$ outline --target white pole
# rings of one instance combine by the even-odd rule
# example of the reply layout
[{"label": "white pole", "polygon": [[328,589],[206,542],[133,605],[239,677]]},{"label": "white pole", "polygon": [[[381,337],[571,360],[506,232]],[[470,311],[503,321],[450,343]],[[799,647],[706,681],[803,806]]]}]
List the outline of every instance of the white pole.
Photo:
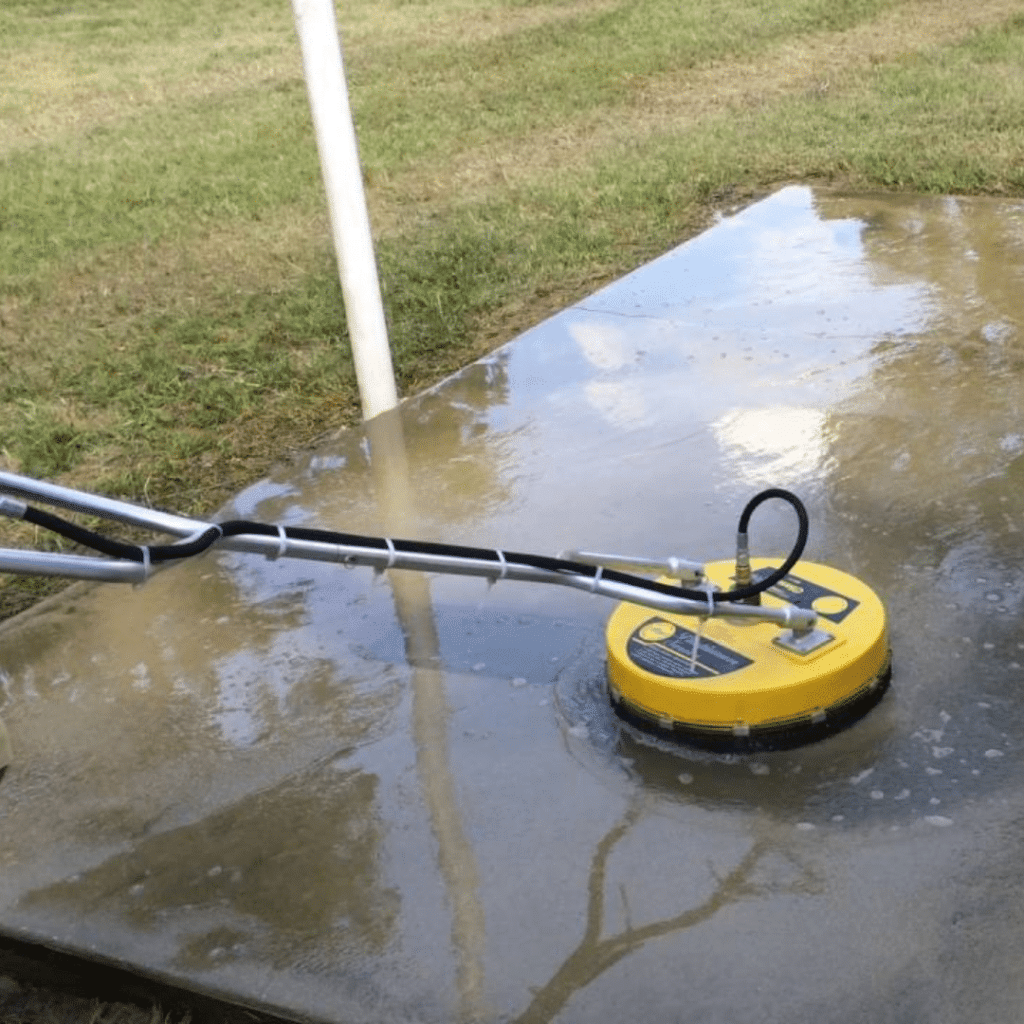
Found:
[{"label": "white pole", "polygon": [[355,134],[344,72],[333,0],[292,0],[294,17],[302,51],[305,76],[319,152],[363,415],[368,420],[396,406],[398,401]]}]

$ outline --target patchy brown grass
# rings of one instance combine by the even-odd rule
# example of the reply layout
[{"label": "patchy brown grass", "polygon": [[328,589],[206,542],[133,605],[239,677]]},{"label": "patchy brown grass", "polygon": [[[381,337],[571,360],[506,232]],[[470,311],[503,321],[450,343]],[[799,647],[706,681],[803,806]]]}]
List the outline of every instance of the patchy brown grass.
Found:
[{"label": "patchy brown grass", "polygon": [[913,0],[870,21],[842,31],[814,33],[784,41],[755,57],[725,60],[637,81],[628,104],[590,111],[571,122],[513,139],[496,139],[488,145],[445,162],[418,168],[396,177],[389,184],[389,202],[419,207],[422,216],[429,216],[432,203],[444,204],[454,186],[464,195],[475,195],[544,178],[573,175],[609,151],[642,147],[650,138],[686,132],[713,118],[770,104],[784,98],[803,95],[823,97],[850,87],[856,74],[877,65],[892,63],[967,39],[976,30],[1004,23],[1022,10],[1016,0],[983,0],[967,5],[950,4],[942,0]]},{"label": "patchy brown grass", "polygon": [[344,36],[347,46],[378,45],[385,39],[389,45],[449,45],[453,40],[462,45],[514,35],[528,29],[569,21],[580,16],[613,9],[618,6],[617,0],[571,0],[567,2],[516,7],[497,7],[482,4],[477,0],[456,0],[442,5],[409,3],[400,6],[350,7],[339,13],[344,25]]},{"label": "patchy brown grass", "polygon": [[[0,157],[18,149],[84,134],[98,127],[114,125],[162,104],[208,99],[254,87],[302,79],[301,56],[294,47],[282,45],[282,32],[291,28],[287,23],[261,33],[255,30],[233,39],[230,52],[226,47],[203,50],[193,39],[174,45],[142,46],[132,50],[126,59],[114,65],[98,62],[85,64],[81,53],[72,45],[40,37],[25,49],[6,56],[0,71],[0,94],[8,98],[4,117],[0,124]],[[236,51],[254,54],[251,60],[237,61]],[[204,57],[197,61],[197,48]]]}]

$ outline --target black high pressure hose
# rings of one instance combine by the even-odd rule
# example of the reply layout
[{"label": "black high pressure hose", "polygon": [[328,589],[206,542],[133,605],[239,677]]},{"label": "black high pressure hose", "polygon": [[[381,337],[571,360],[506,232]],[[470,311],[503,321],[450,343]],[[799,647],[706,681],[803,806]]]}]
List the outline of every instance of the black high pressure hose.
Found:
[{"label": "black high pressure hose", "polygon": [[[631,574],[571,561],[537,555],[420,541],[382,539],[302,527],[284,528],[285,538],[362,547],[411,554],[426,554],[494,562],[497,568],[504,564],[518,564],[558,573],[572,574],[594,579],[600,573],[600,578],[625,583],[642,589],[707,603],[709,592],[665,584]],[[246,534],[279,537],[281,532],[276,525],[237,520],[212,525],[189,538],[175,543],[142,547],[108,538],[48,512],[27,506],[22,518],[28,522],[111,557],[137,562],[159,563],[186,558],[201,553],[221,538]],[[809,527],[806,509],[798,497],[786,490],[773,488],[759,493],[744,508],[738,524],[738,533],[746,535],[752,513],[765,501],[777,498],[787,501],[796,511],[799,525],[797,541],[782,566],[757,582],[725,591],[711,592],[710,599],[716,603],[745,601],[755,597],[780,582],[799,560],[807,541]]]}]

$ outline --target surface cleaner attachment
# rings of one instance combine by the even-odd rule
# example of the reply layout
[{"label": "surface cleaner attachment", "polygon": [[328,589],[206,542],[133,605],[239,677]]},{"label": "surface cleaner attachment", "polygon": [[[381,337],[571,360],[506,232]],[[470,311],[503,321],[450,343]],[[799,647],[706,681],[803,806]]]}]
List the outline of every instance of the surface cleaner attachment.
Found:
[{"label": "surface cleaner attachment", "polygon": [[[275,558],[292,557],[352,566],[478,576],[493,583],[506,580],[560,585],[620,601],[607,626],[609,696],[619,715],[636,725],[690,744],[725,750],[755,750],[792,746],[818,739],[851,723],[880,699],[889,682],[889,650],[883,606],[867,585],[840,571],[800,560],[806,542],[809,522],[802,502],[788,491],[770,488],[749,501],[739,520],[736,561],[705,565],[676,558],[646,559],[578,552],[555,557],[431,542],[362,536],[327,530],[244,521],[204,522],[0,472],[0,513],[61,535],[104,556],[0,549],[0,572],[140,583],[161,566],[217,547]],[[798,541],[782,563],[749,557],[747,531],[752,512],[768,499],[783,499],[795,510],[799,523]],[[32,500],[179,537],[171,543],[140,545],[113,539],[27,503]]]},{"label": "surface cleaner attachment", "polygon": [[[772,623],[723,615],[702,621],[691,616],[652,614],[649,609],[623,603],[611,615],[607,628],[609,697],[620,716],[640,728],[711,750],[744,751],[787,748],[814,741],[850,725],[878,702],[889,684],[890,660],[884,609],[876,594],[854,577],[826,566],[804,561],[761,596],[763,607],[795,607],[812,611],[818,616],[814,628],[782,634]],[[732,585],[735,567],[730,561],[706,565],[706,578],[724,591]],[[754,581],[776,568],[777,563],[759,558],[752,563]]]},{"label": "surface cleaner attachment", "polygon": [[[793,747],[820,739],[853,723],[882,698],[890,680],[890,655],[885,612],[880,600],[864,583],[838,569],[800,560],[808,535],[807,512],[798,498],[786,490],[768,489],[749,501],[739,520],[735,562],[717,562],[696,569],[689,562],[659,582],[698,580],[699,591],[681,589],[689,598],[704,596],[703,610],[656,614],[647,607],[624,601],[612,614],[607,626],[608,695],[619,716],[643,730],[707,749],[739,752]],[[749,558],[748,526],[752,514],[763,502],[773,499],[786,500],[797,514],[799,529],[796,543],[785,561]],[[780,630],[776,616],[784,616],[788,629]]]}]

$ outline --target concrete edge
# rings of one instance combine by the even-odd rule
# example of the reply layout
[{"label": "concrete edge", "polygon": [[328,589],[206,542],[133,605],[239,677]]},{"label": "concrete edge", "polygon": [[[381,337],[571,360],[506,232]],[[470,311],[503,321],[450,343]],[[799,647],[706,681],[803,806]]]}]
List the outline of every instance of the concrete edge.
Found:
[{"label": "concrete edge", "polygon": [[167,1016],[194,1024],[310,1024],[305,1017],[283,1017],[256,1006],[246,1006],[220,997],[213,993],[189,990],[155,977],[140,974],[101,958],[93,959],[9,934],[0,927],[0,977],[9,976],[21,984],[63,995],[109,1003],[122,1003],[135,1006],[150,1016],[154,1007],[159,1007],[166,1020]]}]

